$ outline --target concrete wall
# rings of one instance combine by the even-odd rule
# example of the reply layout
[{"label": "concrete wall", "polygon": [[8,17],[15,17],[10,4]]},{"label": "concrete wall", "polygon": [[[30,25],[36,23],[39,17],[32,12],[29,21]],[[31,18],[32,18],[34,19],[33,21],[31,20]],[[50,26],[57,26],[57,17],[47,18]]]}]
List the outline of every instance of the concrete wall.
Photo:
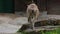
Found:
[{"label": "concrete wall", "polygon": [[48,14],[53,14],[60,15],[60,0],[50,0],[48,4]]}]

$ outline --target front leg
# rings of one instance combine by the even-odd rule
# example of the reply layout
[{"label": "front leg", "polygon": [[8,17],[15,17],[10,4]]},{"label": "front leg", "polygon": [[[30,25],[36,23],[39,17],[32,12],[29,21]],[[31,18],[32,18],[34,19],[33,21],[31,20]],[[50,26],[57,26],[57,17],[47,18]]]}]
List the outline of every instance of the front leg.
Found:
[{"label": "front leg", "polygon": [[35,30],[34,21],[32,24],[32,29]]}]

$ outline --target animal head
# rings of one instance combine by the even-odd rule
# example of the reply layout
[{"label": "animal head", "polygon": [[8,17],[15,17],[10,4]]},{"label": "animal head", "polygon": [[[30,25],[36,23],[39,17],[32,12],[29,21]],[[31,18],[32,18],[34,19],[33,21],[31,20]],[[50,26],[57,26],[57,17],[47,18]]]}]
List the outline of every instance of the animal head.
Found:
[{"label": "animal head", "polygon": [[27,9],[29,9],[33,10],[38,9],[37,5],[34,3],[27,5]]}]

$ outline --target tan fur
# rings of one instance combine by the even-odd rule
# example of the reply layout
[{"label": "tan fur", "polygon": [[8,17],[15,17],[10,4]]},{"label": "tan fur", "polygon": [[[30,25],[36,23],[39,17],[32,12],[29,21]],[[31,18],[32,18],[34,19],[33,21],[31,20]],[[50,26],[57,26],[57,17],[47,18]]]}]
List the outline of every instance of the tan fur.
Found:
[{"label": "tan fur", "polygon": [[[31,11],[29,10],[35,10],[33,11],[37,14],[36,15],[33,20],[37,18],[38,18],[39,14],[39,10],[36,4],[32,3],[33,4],[28,5],[27,10],[27,14],[28,18]],[[35,6],[32,8],[30,7]]]},{"label": "tan fur", "polygon": [[[36,4],[34,3],[33,3],[27,6],[27,16],[29,20],[28,23],[29,21],[34,29],[34,24],[35,22],[33,21],[37,20],[37,19],[39,15],[39,10]],[[36,14],[34,15],[33,16],[31,15],[34,13]],[[31,12],[32,12],[33,9],[34,11],[32,14]],[[31,13],[31,14],[30,16],[30,12]],[[32,19],[31,16],[33,17]]]}]

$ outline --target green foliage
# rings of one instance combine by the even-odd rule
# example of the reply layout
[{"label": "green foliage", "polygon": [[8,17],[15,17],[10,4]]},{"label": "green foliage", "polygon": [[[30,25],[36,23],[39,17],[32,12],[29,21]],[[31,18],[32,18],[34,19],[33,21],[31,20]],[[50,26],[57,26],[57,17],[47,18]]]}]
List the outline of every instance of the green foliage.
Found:
[{"label": "green foliage", "polygon": [[44,34],[60,34],[60,28],[55,29],[57,30],[50,31],[46,31],[46,33]]},{"label": "green foliage", "polygon": [[56,28],[58,29],[51,31],[47,31],[43,32],[45,31],[34,32],[35,31],[31,32],[20,32],[23,34],[60,34],[60,28]]}]

